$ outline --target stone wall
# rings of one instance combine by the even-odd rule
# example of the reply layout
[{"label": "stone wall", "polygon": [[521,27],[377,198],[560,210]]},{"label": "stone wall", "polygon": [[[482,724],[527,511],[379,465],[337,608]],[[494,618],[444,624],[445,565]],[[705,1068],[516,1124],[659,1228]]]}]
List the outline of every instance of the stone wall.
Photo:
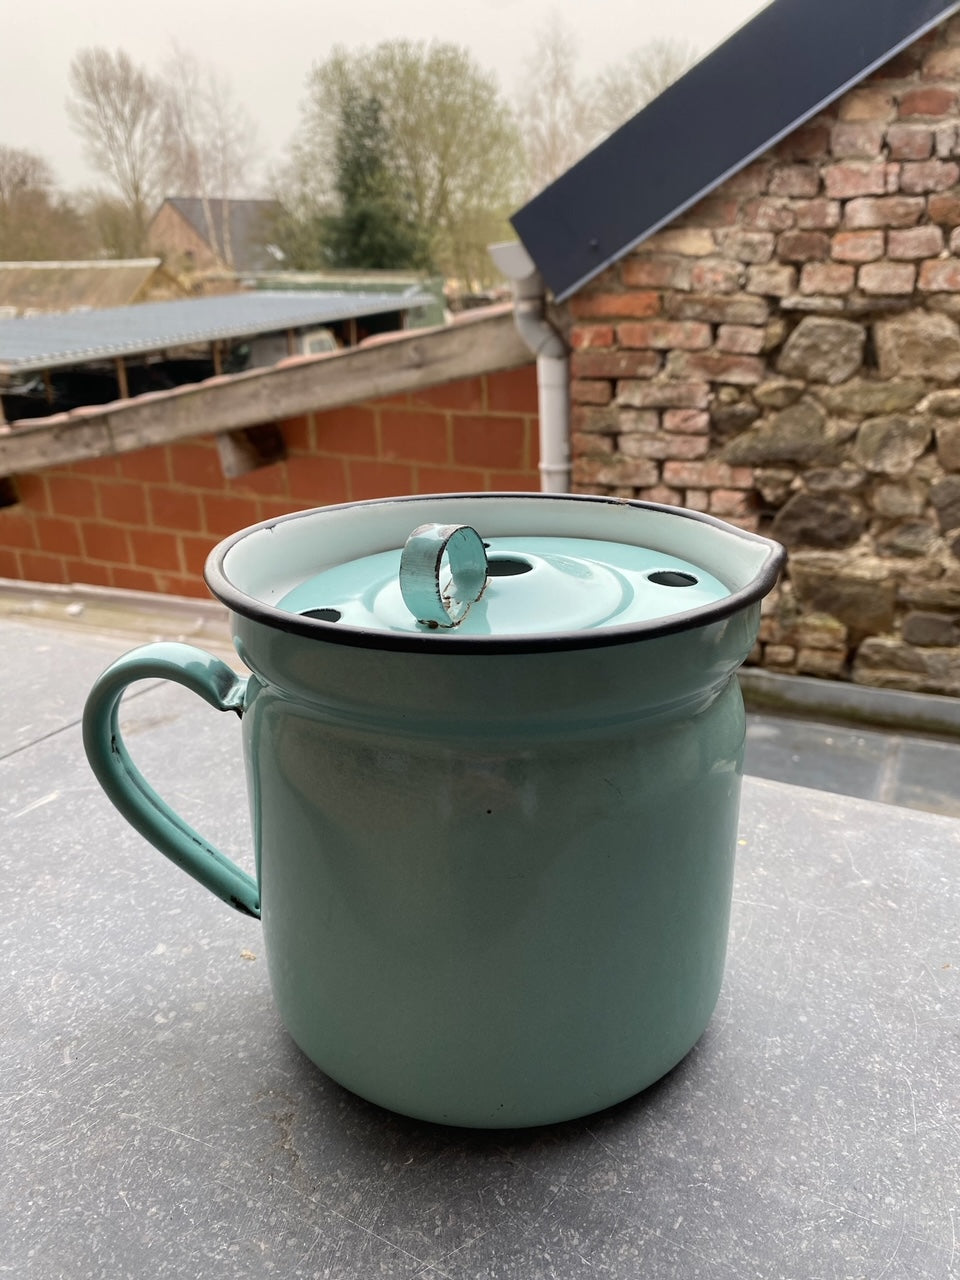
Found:
[{"label": "stone wall", "polygon": [[772,669],[921,691],[960,693],[960,128],[960,18],[915,44],[600,277],[569,303],[573,357],[575,488],[686,505],[780,539],[789,550],[788,576],[768,604],[753,661]]}]

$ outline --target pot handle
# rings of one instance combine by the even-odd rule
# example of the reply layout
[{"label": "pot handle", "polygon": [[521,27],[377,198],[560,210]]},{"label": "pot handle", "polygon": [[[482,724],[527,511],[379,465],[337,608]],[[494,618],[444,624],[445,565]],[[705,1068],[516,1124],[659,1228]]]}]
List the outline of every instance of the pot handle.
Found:
[{"label": "pot handle", "polygon": [[192,691],[213,707],[242,715],[247,681],[220,659],[193,646],[174,642],[160,642],[140,647],[118,659],[99,676],[86,699],[83,717],[83,741],[88,761],[107,796],[126,819],[163,854],[225,902],[245,914],[260,918],[260,902],[257,882],[199,834],[160,798],[139,772],[128,753],[120,733],[118,719],[120,700],[129,683],[142,679],[168,679]]}]

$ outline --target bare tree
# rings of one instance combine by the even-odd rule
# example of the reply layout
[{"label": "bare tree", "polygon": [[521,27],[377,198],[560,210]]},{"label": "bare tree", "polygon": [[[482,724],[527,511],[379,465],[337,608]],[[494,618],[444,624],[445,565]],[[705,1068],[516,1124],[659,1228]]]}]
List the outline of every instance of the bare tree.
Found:
[{"label": "bare tree", "polygon": [[620,61],[601,72],[594,85],[594,125],[599,134],[605,135],[618,128],[681,76],[697,59],[695,48],[685,41],[665,39],[648,42]]},{"label": "bare tree", "polygon": [[[206,65],[176,46],[161,78],[166,108],[164,119],[164,173],[167,186],[178,194],[200,198],[210,244],[216,247],[227,266],[234,265],[228,201],[248,189],[257,146],[255,125],[223,76],[212,65]],[[220,223],[217,227],[213,206],[220,201]]]},{"label": "bare tree", "polygon": [[620,126],[684,72],[696,58],[693,48],[684,42],[669,40],[650,41],[588,82],[578,75],[575,39],[554,10],[528,62],[524,85],[518,97],[518,111],[524,123],[528,188],[531,195],[558,177],[610,132]]},{"label": "bare tree", "polygon": [[113,184],[130,214],[139,247],[144,245],[149,210],[159,195],[163,163],[164,94],[158,81],[120,49],[113,54],[100,46],[79,51],[70,65],[70,94],[66,104],[74,126],[83,140],[89,162]]},{"label": "bare tree", "polygon": [[518,113],[523,125],[528,193],[533,193],[547,185],[579,159],[589,147],[595,133],[592,89],[578,77],[575,40],[554,10],[547,27],[541,34],[533,52],[527,61],[523,87],[518,97]]},{"label": "bare tree", "polygon": [[43,157],[31,151],[0,145],[0,259],[17,260],[57,259],[85,256],[92,248],[89,232],[79,211],[63,193],[57,190],[51,168]]}]

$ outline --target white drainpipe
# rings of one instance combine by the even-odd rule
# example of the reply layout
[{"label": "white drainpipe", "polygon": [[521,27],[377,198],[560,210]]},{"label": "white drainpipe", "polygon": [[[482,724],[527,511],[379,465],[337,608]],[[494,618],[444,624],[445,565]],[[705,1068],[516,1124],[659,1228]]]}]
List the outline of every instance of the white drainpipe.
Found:
[{"label": "white drainpipe", "polygon": [[546,318],[544,281],[522,244],[517,241],[490,246],[489,252],[498,268],[511,280],[514,297],[514,317],[517,331],[537,358],[541,492],[566,493],[570,484],[570,435],[569,352],[565,339]]}]

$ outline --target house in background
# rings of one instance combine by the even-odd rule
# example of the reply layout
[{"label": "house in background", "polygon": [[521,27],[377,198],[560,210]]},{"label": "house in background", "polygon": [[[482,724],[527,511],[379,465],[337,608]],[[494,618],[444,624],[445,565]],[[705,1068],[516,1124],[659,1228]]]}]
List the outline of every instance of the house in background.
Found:
[{"label": "house in background", "polygon": [[147,229],[148,246],[153,253],[159,254],[170,269],[177,272],[198,271],[256,272],[277,268],[276,258],[268,251],[271,221],[280,209],[275,200],[184,197],[167,197]]},{"label": "house in background", "polygon": [[64,312],[120,306],[147,301],[157,301],[184,296],[185,291],[175,278],[164,268],[159,258],[125,260],[0,262],[0,317],[31,315],[35,313]]}]

